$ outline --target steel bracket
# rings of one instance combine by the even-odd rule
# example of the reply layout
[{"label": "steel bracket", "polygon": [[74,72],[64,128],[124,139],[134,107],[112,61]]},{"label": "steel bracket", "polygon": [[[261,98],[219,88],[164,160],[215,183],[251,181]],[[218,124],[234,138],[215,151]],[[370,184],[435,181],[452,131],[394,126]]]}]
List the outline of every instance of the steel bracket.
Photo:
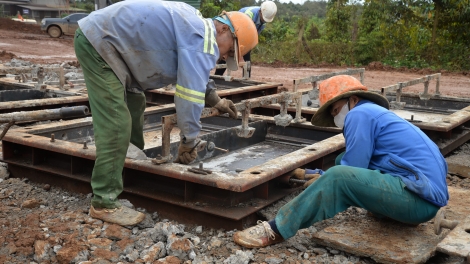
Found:
[{"label": "steel bracket", "polygon": [[253,134],[255,132],[255,128],[253,128],[248,126],[251,108],[249,101],[246,101],[244,102],[246,107],[245,110],[242,111],[242,122],[241,126],[237,126],[235,129],[238,137],[246,138],[250,138]]},{"label": "steel bracket", "polygon": [[279,126],[284,126],[282,127],[288,126],[293,119],[291,115],[287,114],[287,104],[290,102],[281,102],[280,105],[280,114],[275,116],[274,117],[275,124]]},{"label": "steel bracket", "polygon": [[[301,106],[300,102],[302,94],[301,92],[284,92],[276,94],[252,99],[245,100],[234,105],[238,111],[242,113],[242,122],[241,126],[235,127],[237,135],[240,137],[247,138],[251,137],[256,129],[248,126],[251,109],[277,103],[284,107],[281,111],[281,113],[276,121],[276,125],[288,126],[293,117],[287,114],[287,104],[293,100],[297,104],[296,113],[296,119],[299,123],[302,119],[301,115]],[[169,160],[170,148],[170,135],[171,131],[177,122],[177,114],[167,115],[162,117],[162,153],[161,155],[163,159]],[[214,108],[206,108],[202,110],[201,118],[216,116],[223,114]]]}]

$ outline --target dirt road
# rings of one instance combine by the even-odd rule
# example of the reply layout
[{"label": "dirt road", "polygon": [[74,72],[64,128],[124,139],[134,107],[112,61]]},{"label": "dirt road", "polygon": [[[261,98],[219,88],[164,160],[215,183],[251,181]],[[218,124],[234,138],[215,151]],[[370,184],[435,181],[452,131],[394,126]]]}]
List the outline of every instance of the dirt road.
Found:
[{"label": "dirt road", "polygon": [[[57,39],[51,38],[46,34],[39,31],[28,32],[7,30],[0,27],[0,51],[5,53],[0,53],[0,59],[5,62],[10,60],[13,54],[18,58],[37,63],[60,63],[76,60],[73,44],[73,38],[68,36]],[[293,89],[293,80],[307,77],[346,69],[346,67],[329,68],[311,67],[278,67],[254,65],[252,71],[252,79],[259,81],[281,83],[289,89]],[[383,68],[380,64],[376,63],[366,68],[365,79],[365,85],[370,89],[378,89],[382,87],[419,78],[432,73],[430,70],[374,70]],[[462,73],[451,73],[443,72],[441,77],[440,88],[442,94],[460,97],[470,97],[470,72]],[[405,92],[418,92],[423,90],[424,85],[416,85],[412,87],[406,88]],[[233,73],[234,77],[241,77],[241,70]],[[432,82],[429,87],[431,92],[434,91],[435,83]],[[299,88],[306,88],[310,85],[304,85]]]}]

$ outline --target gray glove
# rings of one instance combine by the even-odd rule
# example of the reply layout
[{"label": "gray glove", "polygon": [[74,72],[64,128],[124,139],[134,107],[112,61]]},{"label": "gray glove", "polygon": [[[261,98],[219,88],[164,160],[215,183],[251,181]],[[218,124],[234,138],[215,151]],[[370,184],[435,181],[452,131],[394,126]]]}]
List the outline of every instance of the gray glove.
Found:
[{"label": "gray glove", "polygon": [[206,86],[205,100],[206,104],[210,106],[210,107],[214,107],[221,99],[218,95],[216,91],[217,88],[216,88],[214,80],[210,79]]},{"label": "gray glove", "polygon": [[178,150],[178,156],[174,162],[176,163],[187,164],[188,164],[195,160],[197,156],[197,148],[194,146],[186,146],[182,143],[180,143]]},{"label": "gray glove", "polygon": [[206,91],[205,100],[206,104],[217,109],[222,112],[227,113],[229,114],[230,118],[237,119],[238,117],[238,113],[236,108],[234,104],[231,100],[225,99],[221,99],[217,94],[214,80],[210,79],[206,87]]}]

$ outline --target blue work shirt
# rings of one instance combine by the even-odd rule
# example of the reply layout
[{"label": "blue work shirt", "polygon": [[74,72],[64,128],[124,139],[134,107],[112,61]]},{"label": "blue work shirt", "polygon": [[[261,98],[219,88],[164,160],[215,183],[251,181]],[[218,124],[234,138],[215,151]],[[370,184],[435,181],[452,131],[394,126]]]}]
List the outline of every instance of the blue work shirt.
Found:
[{"label": "blue work shirt", "polygon": [[260,9],[262,9],[258,6],[253,6],[249,7],[245,7],[239,10],[239,12],[241,12],[247,14],[253,21],[256,27],[258,34],[262,33],[261,32],[265,27],[265,23],[262,22],[261,19]]},{"label": "blue work shirt", "polygon": [[216,41],[216,31],[212,19],[204,19],[198,10],[185,3],[155,0],[134,0],[119,2],[100,10],[95,11],[78,22],[84,35],[102,57],[106,61],[127,90],[133,92],[164,87],[170,84],[176,84],[175,103],[178,116],[178,126],[182,131],[184,142],[193,142],[201,128],[199,121],[204,104],[205,92],[211,69],[215,67],[219,55],[219,51]]},{"label": "blue work shirt", "polygon": [[346,144],[346,151],[341,161],[341,165],[346,165],[380,171],[402,179],[407,188],[429,202],[441,207],[447,204],[449,197],[446,180],[447,170],[447,164],[439,149],[435,143],[417,127],[390,111],[368,100],[360,100],[356,106],[346,115],[345,124],[343,132]]}]

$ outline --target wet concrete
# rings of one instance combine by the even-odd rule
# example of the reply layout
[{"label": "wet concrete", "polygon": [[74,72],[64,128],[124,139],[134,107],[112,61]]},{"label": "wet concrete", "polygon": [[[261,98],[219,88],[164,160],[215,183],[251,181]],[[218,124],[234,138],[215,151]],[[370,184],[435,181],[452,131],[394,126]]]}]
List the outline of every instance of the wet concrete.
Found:
[{"label": "wet concrete", "polygon": [[291,146],[278,143],[265,141],[233,152],[229,152],[226,154],[215,157],[210,159],[204,160],[204,168],[215,171],[218,171],[236,175],[240,172],[244,170],[264,163],[276,158],[300,149],[299,147]]}]

